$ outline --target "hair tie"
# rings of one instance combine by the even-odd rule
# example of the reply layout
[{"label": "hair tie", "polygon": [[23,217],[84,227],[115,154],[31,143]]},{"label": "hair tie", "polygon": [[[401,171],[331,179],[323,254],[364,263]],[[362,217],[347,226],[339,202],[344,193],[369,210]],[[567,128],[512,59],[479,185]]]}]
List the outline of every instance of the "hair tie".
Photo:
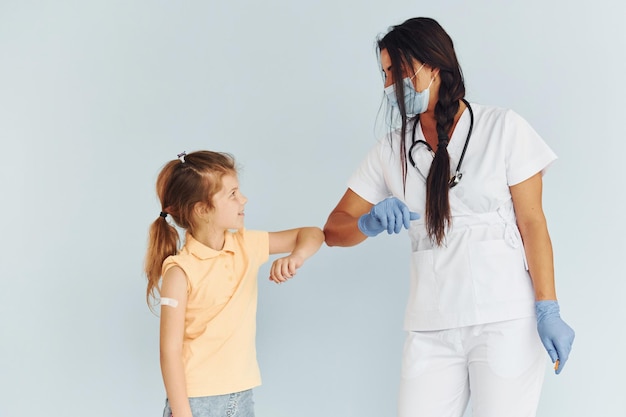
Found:
[{"label": "hair tie", "polygon": [[159,216],[165,219],[167,217],[167,213],[162,211],[161,211]]},{"label": "hair tie", "polygon": [[185,151],[184,151],[181,153],[177,154],[178,159],[182,162],[180,163],[185,163],[185,156],[187,155]]}]

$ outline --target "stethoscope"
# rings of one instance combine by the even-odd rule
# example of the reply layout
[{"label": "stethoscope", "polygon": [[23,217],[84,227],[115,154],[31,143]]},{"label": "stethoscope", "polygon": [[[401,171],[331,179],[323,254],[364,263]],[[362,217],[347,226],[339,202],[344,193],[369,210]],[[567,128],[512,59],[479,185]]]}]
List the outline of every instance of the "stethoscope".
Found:
[{"label": "stethoscope", "polygon": [[[461,167],[468,145],[472,132],[474,121],[474,116],[473,111],[468,101],[462,99],[470,113],[470,125],[469,129],[461,155],[454,174],[449,181],[449,187],[452,188],[456,186],[461,180],[463,175],[460,171]],[[432,148],[425,140],[415,140],[415,136],[418,120],[416,120],[412,132],[412,143],[408,153],[408,157],[410,162],[417,171],[423,176],[423,175],[417,166],[413,158],[412,153],[415,146],[419,144],[425,145],[432,155],[435,155]]]}]

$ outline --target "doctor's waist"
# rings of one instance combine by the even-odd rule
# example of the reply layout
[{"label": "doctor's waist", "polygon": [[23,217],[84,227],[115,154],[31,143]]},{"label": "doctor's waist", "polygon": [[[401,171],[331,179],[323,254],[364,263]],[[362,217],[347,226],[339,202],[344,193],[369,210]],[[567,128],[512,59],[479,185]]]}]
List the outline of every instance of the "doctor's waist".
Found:
[{"label": "doctor's waist", "polygon": [[446,232],[443,244],[439,247],[434,244],[429,237],[425,225],[423,221],[415,222],[411,222],[411,226],[409,232],[413,252],[424,250],[437,249],[452,249],[463,243],[477,242],[493,240],[505,240],[513,247],[518,247],[521,243],[521,239],[518,228],[514,221],[504,219],[495,213],[487,213],[491,216],[480,216],[483,218],[477,218],[477,216],[462,216],[454,217]]}]

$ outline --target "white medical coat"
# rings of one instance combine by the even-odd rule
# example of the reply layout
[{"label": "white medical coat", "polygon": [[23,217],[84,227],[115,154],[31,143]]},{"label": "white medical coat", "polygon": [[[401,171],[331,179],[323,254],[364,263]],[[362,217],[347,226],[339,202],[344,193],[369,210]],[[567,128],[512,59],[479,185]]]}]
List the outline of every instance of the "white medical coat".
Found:
[{"label": "white medical coat", "polygon": [[[471,103],[475,118],[473,130],[461,169],[463,178],[449,193],[452,221],[443,245],[439,248],[431,242],[426,232],[423,218],[412,222],[409,232],[412,247],[410,292],[405,317],[405,330],[438,330],[520,318],[534,315],[534,293],[525,258],[524,249],[516,221],[509,187],[519,183],[546,169],[557,157],[536,132],[522,117],[510,110]],[[403,190],[402,171],[400,157],[400,135],[397,131],[377,142],[348,182],[348,187],[370,203],[375,204],[392,195],[406,203],[410,210],[423,214],[425,210],[426,180],[433,156],[424,146],[414,150],[413,157],[419,170],[408,163],[405,194]],[[470,114],[466,108],[458,122],[448,147],[452,175],[456,169],[470,126]],[[411,144],[411,128],[405,138],[407,155]],[[419,125],[414,139],[425,140]]]}]

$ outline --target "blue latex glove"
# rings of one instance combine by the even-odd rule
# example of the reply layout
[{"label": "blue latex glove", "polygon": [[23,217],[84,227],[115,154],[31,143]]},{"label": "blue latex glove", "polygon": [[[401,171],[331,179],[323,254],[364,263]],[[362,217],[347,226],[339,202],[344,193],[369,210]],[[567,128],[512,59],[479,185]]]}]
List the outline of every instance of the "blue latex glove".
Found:
[{"label": "blue latex glove", "polygon": [[548,300],[546,301],[539,301],[535,303],[537,319],[537,327],[540,338],[550,357],[553,363],[558,359],[559,363],[558,368],[555,369],[556,374],[559,374],[563,368],[568,358],[575,335],[574,330],[561,319],[559,306],[557,300]]},{"label": "blue latex glove", "polygon": [[399,233],[403,225],[407,230],[410,225],[410,221],[419,219],[420,215],[417,213],[409,211],[408,207],[401,201],[393,196],[380,202],[373,206],[369,213],[362,215],[358,221],[358,229],[367,236],[372,237],[377,235],[386,229],[388,234]]}]

